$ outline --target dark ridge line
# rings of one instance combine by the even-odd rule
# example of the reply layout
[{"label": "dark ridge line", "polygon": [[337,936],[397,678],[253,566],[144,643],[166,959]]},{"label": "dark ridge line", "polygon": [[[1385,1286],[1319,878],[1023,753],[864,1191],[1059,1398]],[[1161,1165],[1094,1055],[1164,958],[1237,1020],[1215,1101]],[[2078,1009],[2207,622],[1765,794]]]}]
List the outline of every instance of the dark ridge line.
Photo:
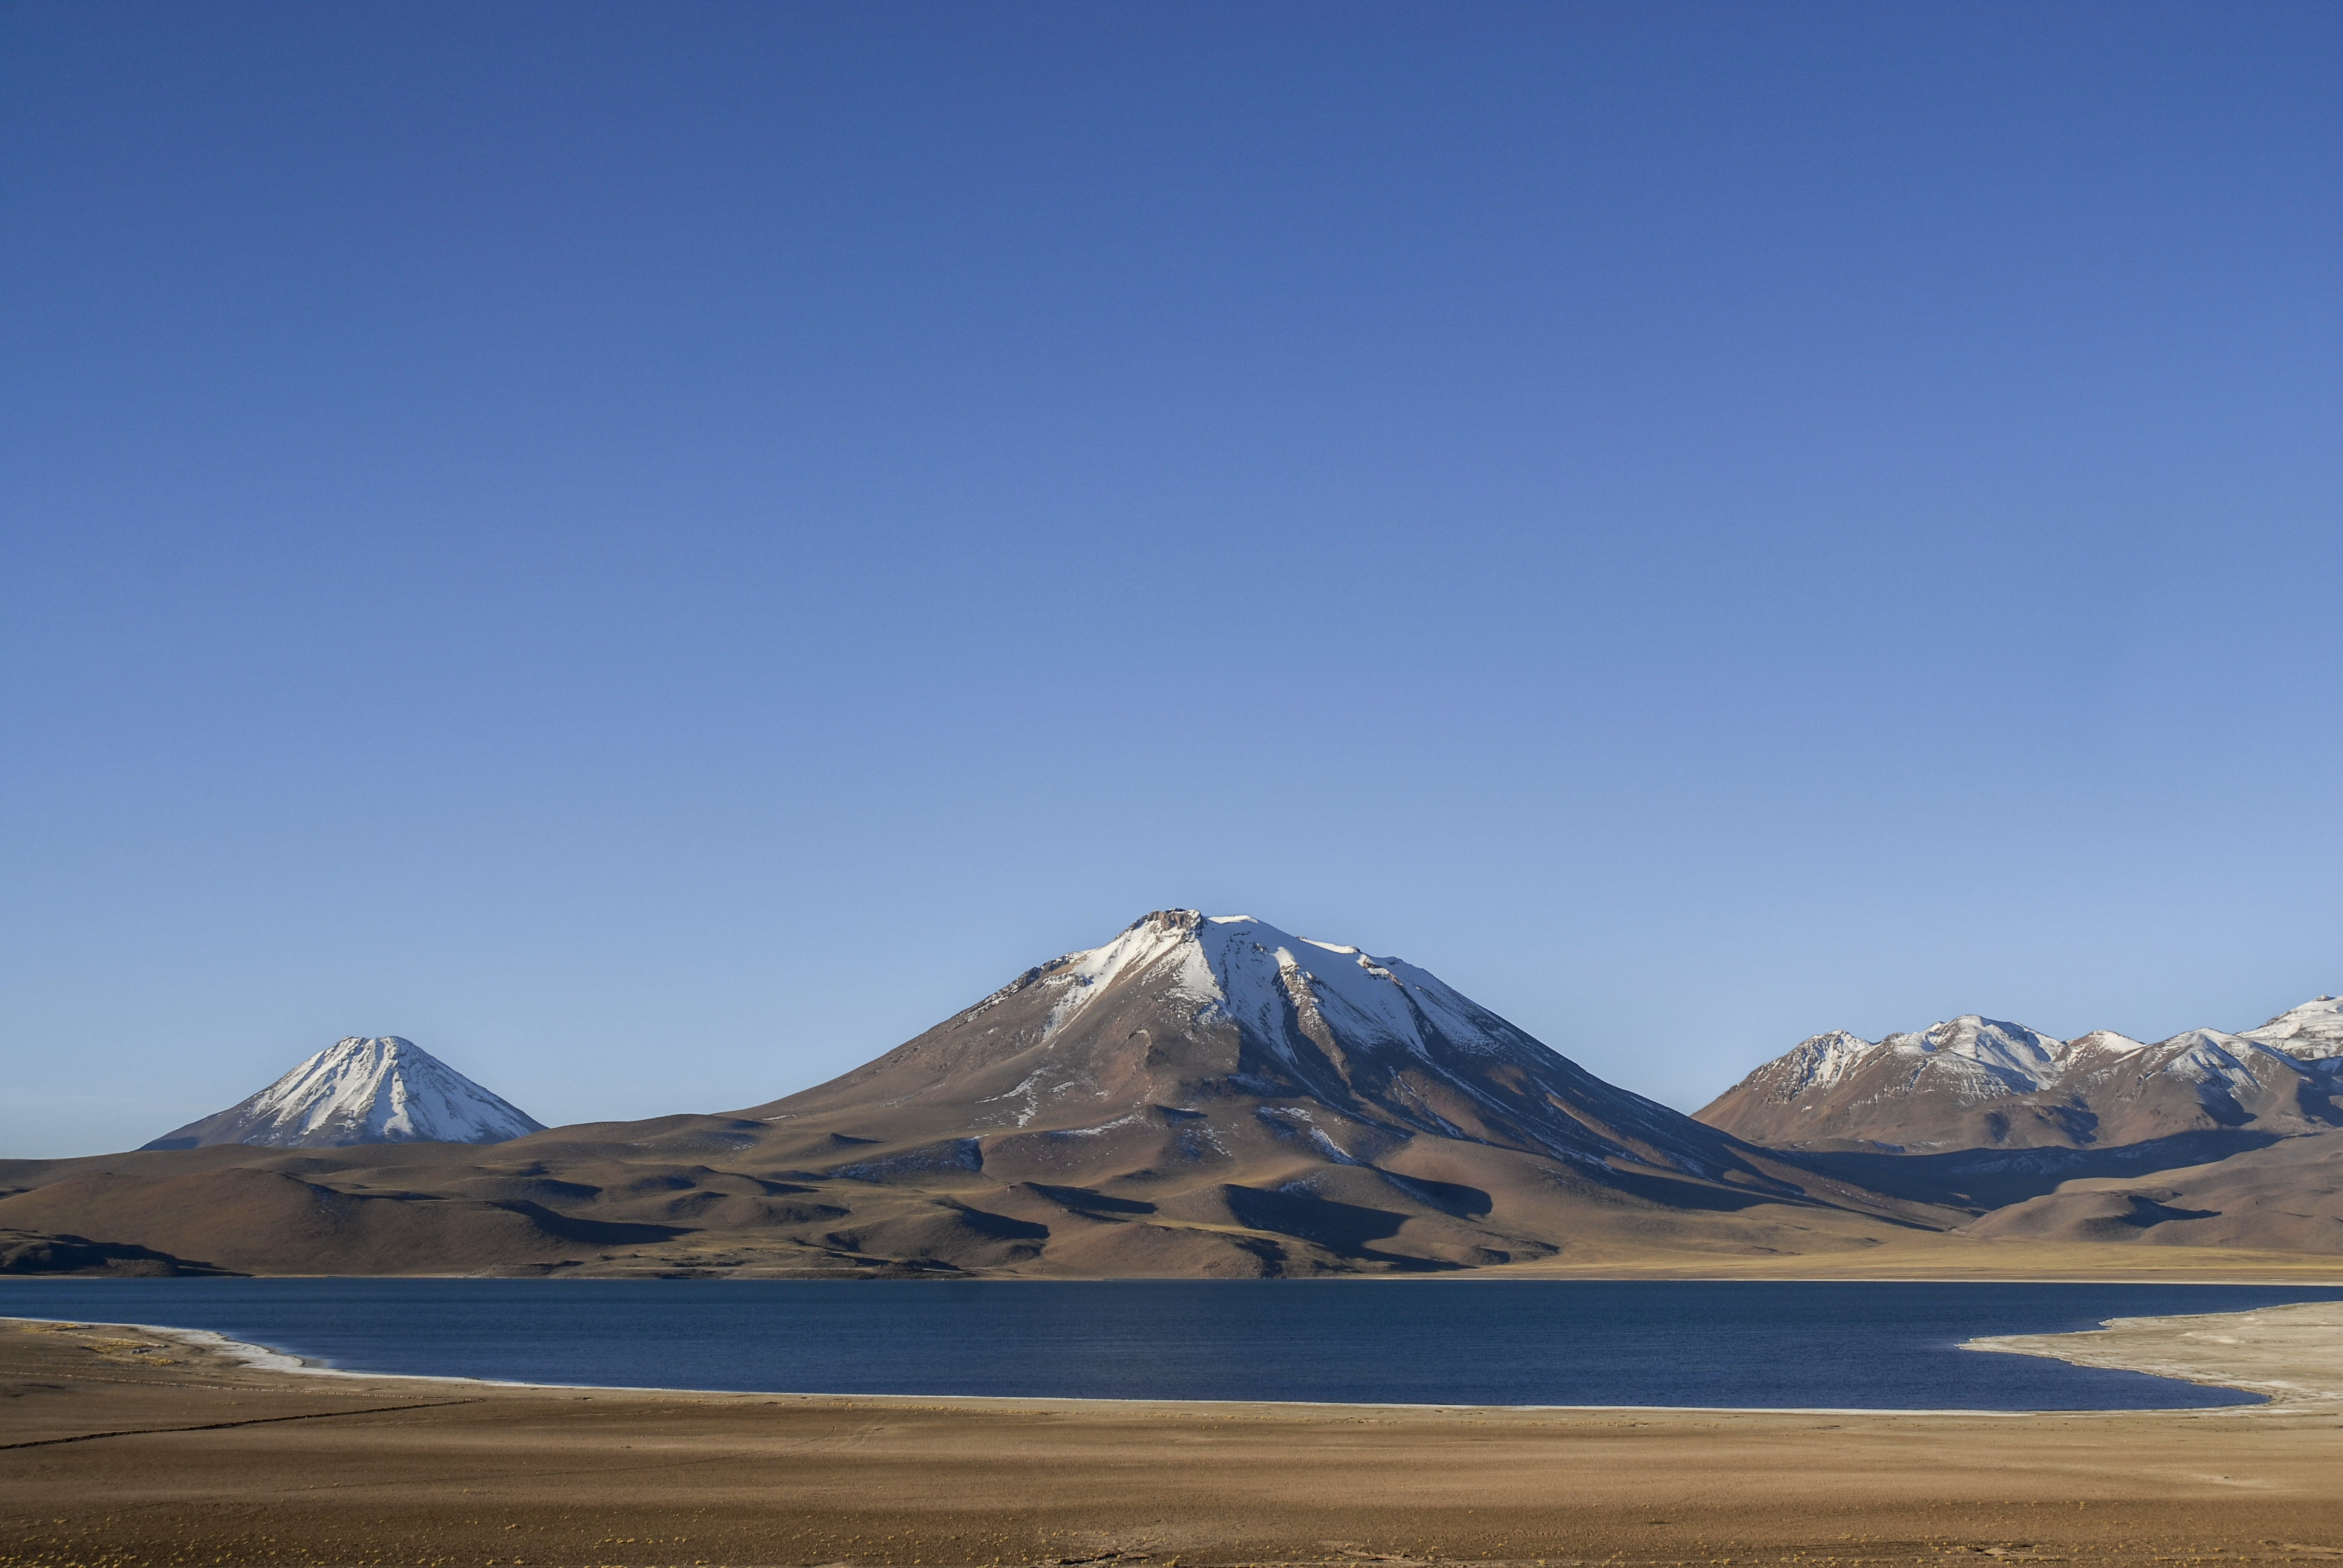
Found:
[{"label": "dark ridge line", "polygon": [[0,1443],[0,1451],[25,1449],[134,1435],[150,1435],[229,1429],[261,1424],[444,1407],[482,1402],[478,1397],[338,1412],[316,1412],[251,1419],[163,1429],[130,1429],[5,1443]]}]

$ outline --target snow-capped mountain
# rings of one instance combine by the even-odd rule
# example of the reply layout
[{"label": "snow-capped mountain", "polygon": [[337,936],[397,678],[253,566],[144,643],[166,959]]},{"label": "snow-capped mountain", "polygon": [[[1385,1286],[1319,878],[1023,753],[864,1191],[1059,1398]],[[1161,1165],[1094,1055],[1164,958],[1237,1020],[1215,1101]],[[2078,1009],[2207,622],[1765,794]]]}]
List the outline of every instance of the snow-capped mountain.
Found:
[{"label": "snow-capped mountain", "polygon": [[2063,1041],[2021,1025],[1966,1015],[1916,1032],[1891,1034],[1874,1043],[1840,1030],[1815,1036],[1762,1066],[1696,1116],[1754,1143],[1779,1146],[1843,1141],[1871,1141],[1918,1151],[1990,1146],[2117,1145],[2218,1127],[2297,1132],[2343,1125],[2333,1094],[2343,1090],[2343,1002],[2325,995],[2240,1034],[2197,1028],[2150,1044],[2104,1030]]},{"label": "snow-capped mountain", "polygon": [[1498,1143],[1596,1166],[1614,1157],[1702,1175],[1728,1162],[1716,1134],[1668,1108],[1604,1083],[1418,967],[1345,945],[1299,938],[1252,917],[1167,910],[1146,915],[1108,943],[1041,964],[951,1020],[840,1079],[746,1114],[794,1121],[827,1106],[889,1107],[898,1122],[931,1105],[961,1134],[993,1140],[1094,1137],[1167,1111],[1190,1137],[1227,1141],[1232,1121],[1275,1120],[1280,1132],[1353,1160],[1339,1126],[1369,1143],[1424,1134]]},{"label": "snow-capped mountain", "polygon": [[189,1124],[144,1147],[154,1151],[219,1144],[251,1144],[281,1147],[333,1147],[367,1143],[424,1141],[490,1144],[544,1130],[542,1124],[403,1038],[347,1037],[297,1066],[273,1084],[227,1110]]}]

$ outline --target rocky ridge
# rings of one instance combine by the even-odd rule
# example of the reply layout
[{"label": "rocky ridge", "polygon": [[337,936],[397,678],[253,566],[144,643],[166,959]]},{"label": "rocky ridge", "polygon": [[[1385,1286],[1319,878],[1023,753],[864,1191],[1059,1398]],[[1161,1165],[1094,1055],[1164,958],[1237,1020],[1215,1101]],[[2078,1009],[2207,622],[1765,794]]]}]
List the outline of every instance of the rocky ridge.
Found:
[{"label": "rocky ridge", "polygon": [[2343,1001],[2323,995],[2238,1034],[2198,1028],[2151,1043],[2100,1030],[2065,1041],[2019,1024],[1969,1015],[1871,1042],[1842,1030],[1814,1036],[1756,1070],[1695,1115],[1700,1121],[1751,1141],[1778,1147],[1872,1145],[1915,1152],[1986,1147],[2085,1147],[2137,1143],[2212,1129],[2247,1129],[2288,1136],[2343,1126],[2335,1095],[2343,1089]]}]

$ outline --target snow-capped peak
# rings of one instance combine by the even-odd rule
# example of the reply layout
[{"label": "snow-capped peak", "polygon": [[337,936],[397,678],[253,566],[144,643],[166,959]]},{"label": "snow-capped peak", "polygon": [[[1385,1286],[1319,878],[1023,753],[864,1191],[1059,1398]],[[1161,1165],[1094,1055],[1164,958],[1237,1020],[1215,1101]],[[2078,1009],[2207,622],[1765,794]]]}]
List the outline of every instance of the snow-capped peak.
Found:
[{"label": "snow-capped peak", "polygon": [[270,1086],[227,1111],[168,1134],[148,1148],[245,1143],[286,1147],[403,1141],[497,1142],[543,1130],[542,1124],[403,1038],[352,1036],[305,1060]]},{"label": "snow-capped peak", "polygon": [[1314,1011],[1341,1036],[1362,1044],[1383,1042],[1422,1050],[1429,1030],[1466,1050],[1499,1050],[1502,1039],[1488,1014],[1435,977],[1396,958],[1373,958],[1356,946],[1301,938],[1247,915],[1204,916],[1194,910],[1161,910],[1143,917],[1101,948],[1067,955],[1044,970],[1042,983],[1067,987],[1051,1011],[1045,1034],[1053,1035],[1070,1024],[1120,975],[1161,968],[1161,978],[1200,1006],[1212,1006],[1268,1039],[1282,1038],[1287,1011]]},{"label": "snow-capped peak", "polygon": [[1809,1037],[1779,1060],[1783,1073],[1782,1090],[1786,1091],[1824,1088],[1836,1082],[1882,1047],[1841,1029]]},{"label": "snow-capped peak", "polygon": [[2283,1013],[2258,1028],[2241,1032],[2240,1038],[2279,1050],[2299,1060],[2320,1060],[2343,1056],[2343,998],[2323,995]]},{"label": "snow-capped peak", "polygon": [[2189,1081],[2202,1083],[2219,1082],[2233,1090],[2260,1088],[2262,1071],[2287,1060],[2283,1054],[2241,1037],[2209,1029],[2187,1030],[2152,1047],[2153,1069]]},{"label": "snow-capped peak", "polygon": [[1964,1058],[2021,1080],[2028,1089],[2046,1086],[2056,1081],[2065,1068],[2066,1043],[2020,1024],[1986,1019],[1975,1014],[1961,1016],[1916,1033],[1889,1035],[1881,1044],[1900,1053],[1913,1055],[1942,1054]]}]

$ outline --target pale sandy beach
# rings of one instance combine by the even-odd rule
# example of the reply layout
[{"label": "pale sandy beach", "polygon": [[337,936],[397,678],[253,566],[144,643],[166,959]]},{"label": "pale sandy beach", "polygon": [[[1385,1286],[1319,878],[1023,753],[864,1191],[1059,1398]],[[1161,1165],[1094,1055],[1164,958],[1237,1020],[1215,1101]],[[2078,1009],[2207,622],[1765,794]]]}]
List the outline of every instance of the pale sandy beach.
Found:
[{"label": "pale sandy beach", "polygon": [[0,1336],[0,1563],[30,1564],[382,1563],[523,1565],[878,1564],[1354,1563],[1371,1561],[1845,1564],[2006,1559],[2135,1563],[2324,1560],[2342,1554],[2343,1305],[2318,1304],[2210,1318],[2137,1321],[2059,1348],[2089,1364],[2137,1366],[2270,1390],[2273,1403],[2228,1411],[2036,1415],[1825,1414],[889,1400],[575,1390],[310,1373],[253,1362],[215,1338],[132,1329],[9,1322]]},{"label": "pale sandy beach", "polygon": [[2114,1319],[2101,1331],[2077,1334],[1987,1336],[1968,1342],[1972,1349],[2052,1357],[2082,1365],[2122,1369],[2246,1390],[2268,1396],[2269,1412],[2343,1409],[2343,1303],[2319,1302],[2229,1313]]}]

